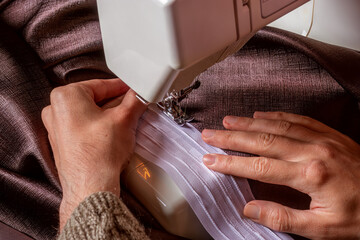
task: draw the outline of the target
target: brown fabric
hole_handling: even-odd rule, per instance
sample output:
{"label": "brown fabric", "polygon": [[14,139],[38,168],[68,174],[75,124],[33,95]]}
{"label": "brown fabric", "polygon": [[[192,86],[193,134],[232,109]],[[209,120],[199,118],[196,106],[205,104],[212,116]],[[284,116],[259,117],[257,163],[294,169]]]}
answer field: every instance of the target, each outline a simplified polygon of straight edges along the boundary
{"label": "brown fabric", "polygon": [[0,117],[0,221],[12,227],[33,237],[46,240],[56,232],[57,211],[60,201],[60,186],[57,180],[57,174],[52,159],[46,131],[42,124],[40,116],[42,108],[46,106],[51,88],[50,84],[39,64],[40,61],[19,36],[0,21]]}
{"label": "brown fabric", "polygon": [[259,32],[258,36],[265,40],[270,44],[282,45],[285,47],[289,47],[306,55],[317,62],[321,66],[345,89],[359,101],[360,101],[360,53],[354,50],[333,45],[328,44],[294,34],[288,33],[282,30],[268,27]]}
{"label": "brown fabric", "polygon": [[[238,53],[215,65],[199,76],[202,86],[188,97],[187,111],[194,114],[198,122],[193,123],[199,130],[213,126],[221,127],[221,120],[227,114],[250,116],[256,111],[286,111],[311,116],[348,135],[360,143],[360,124],[358,92],[360,88],[360,53],[350,50],[326,44],[281,30],[267,27],[258,32],[252,40],[242,49]],[[338,62],[342,64],[348,63],[348,67],[338,69],[327,63],[327,68],[323,68],[318,62],[326,62],[333,63]],[[340,76],[335,80],[332,75]],[[352,61],[351,63],[342,59],[348,59]],[[325,47],[327,51],[320,50]],[[349,87],[344,89],[344,84]],[[322,51],[322,55],[317,53]],[[301,48],[302,52],[297,51]]]}
{"label": "brown fabric", "polygon": [[[53,239],[56,235],[57,229],[58,209],[61,197],[61,191],[46,132],[41,122],[40,113],[42,108],[49,103],[49,93],[54,86],[65,83],[93,78],[113,76],[105,66],[101,45],[95,1],[75,0],[60,1],[20,0],[2,0],[0,4],[0,157],[0,221],[36,239]],[[203,85],[193,93],[187,101],[187,111],[194,114],[197,121],[193,123],[198,129],[209,128],[221,128],[221,120],[227,114],[250,116],[256,110],[268,111],[273,110],[287,111],[311,116],[339,130],[360,142],[360,118],[358,98],[359,84],[359,54],[353,51],[324,44],[279,30],[267,28],[256,35],[241,51],[209,69],[200,76]],[[251,186],[257,198],[275,200],[293,207],[306,208],[309,202],[307,197],[292,190],[281,187],[251,181]],[[123,197],[131,210],[144,224],[152,239],[169,239],[175,237],[164,233],[156,222],[126,191],[122,191]]]}
{"label": "brown fabric", "polygon": [[[68,0],[64,1],[52,0],[3,0],[0,4],[0,19],[16,31],[26,41],[39,57],[42,61],[42,68],[46,70],[52,81],[58,84],[65,84],[77,80],[82,80],[90,77],[109,77],[109,71],[106,67],[102,51],[102,47],[100,31],[95,0]],[[86,74],[78,78],[78,72],[83,73],[89,71],[92,75]]]}
{"label": "brown fabric", "polygon": [[0,222],[0,239],[3,240],[31,240],[33,239],[20,232]]}

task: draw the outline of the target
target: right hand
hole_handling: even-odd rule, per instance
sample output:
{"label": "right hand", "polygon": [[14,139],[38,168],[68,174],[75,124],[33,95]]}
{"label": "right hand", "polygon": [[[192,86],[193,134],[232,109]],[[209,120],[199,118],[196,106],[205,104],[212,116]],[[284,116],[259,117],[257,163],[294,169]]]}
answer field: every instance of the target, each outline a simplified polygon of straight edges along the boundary
{"label": "right hand", "polygon": [[311,118],[293,114],[274,112],[256,112],[253,118],[233,117],[229,116],[224,118],[224,127],[229,130],[204,130],[202,136],[205,142],[218,147],[260,155],[256,157],[244,157],[212,154],[204,156],[204,162],[207,167],[215,171],[274,184],[285,185],[307,194],[312,198],[309,210],[299,210],[290,208],[274,202],[257,200],[247,203],[244,209],[244,215],[256,222],[275,230],[298,234],[313,239],[360,239],[360,145],[341,133]]}

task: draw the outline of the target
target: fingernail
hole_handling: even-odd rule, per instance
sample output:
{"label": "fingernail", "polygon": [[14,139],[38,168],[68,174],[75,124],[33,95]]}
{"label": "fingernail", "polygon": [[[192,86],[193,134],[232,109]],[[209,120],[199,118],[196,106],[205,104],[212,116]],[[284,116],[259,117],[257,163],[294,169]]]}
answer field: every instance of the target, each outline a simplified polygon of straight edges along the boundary
{"label": "fingernail", "polygon": [[212,130],[205,129],[204,131],[203,129],[202,136],[206,138],[210,138],[210,137],[214,136],[215,132],[216,131]]}
{"label": "fingernail", "polygon": [[235,124],[238,120],[238,118],[233,116],[226,116],[224,120],[225,122],[226,123],[230,125],[231,125]]}
{"label": "fingernail", "polygon": [[203,160],[204,164],[209,165],[213,165],[215,163],[216,159],[216,155],[212,154],[208,154],[209,155],[205,155],[203,158]]}
{"label": "fingernail", "polygon": [[245,206],[244,211],[244,215],[249,218],[255,220],[259,220],[260,216],[260,208],[258,206],[251,204],[249,204]]}

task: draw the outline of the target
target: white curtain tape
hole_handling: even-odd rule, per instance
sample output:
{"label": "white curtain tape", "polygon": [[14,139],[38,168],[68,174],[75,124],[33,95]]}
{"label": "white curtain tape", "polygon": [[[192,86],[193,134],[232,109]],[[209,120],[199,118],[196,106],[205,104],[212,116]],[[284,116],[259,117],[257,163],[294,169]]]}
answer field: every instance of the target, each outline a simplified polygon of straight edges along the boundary
{"label": "white curtain tape", "polygon": [[220,149],[207,145],[201,138],[201,133],[188,123],[182,127],[178,125],[167,117],[155,106],[151,105],[140,121],[137,132],[137,143],[135,151],[138,155],[162,168],[174,181],[180,189],[191,207],[208,233],[215,239],[292,239],[289,235],[282,233],[275,232],[242,216],[242,212],[246,203],[254,199],[247,181],[248,180],[218,173],[208,169],[202,162],[202,158],[204,154],[212,153],[227,154]]}

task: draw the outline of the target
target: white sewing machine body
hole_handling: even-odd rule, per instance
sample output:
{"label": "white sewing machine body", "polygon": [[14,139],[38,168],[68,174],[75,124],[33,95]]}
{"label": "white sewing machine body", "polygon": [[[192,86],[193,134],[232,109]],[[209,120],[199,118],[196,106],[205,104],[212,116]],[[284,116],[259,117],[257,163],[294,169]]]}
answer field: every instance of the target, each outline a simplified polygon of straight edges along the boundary
{"label": "white sewing machine body", "polygon": [[143,99],[149,102],[160,102],[168,92],[174,89],[179,90],[189,85],[200,73],[238,50],[261,28],[306,2],[309,0],[98,0],[98,10],[106,60],[108,67]]}
{"label": "white sewing machine body", "polygon": [[[240,49],[259,29],[303,4],[309,0],[97,0],[98,10],[106,60],[108,67],[143,99],[148,102],[160,102],[166,94],[174,90],[178,91],[187,86],[203,71]],[[206,239],[210,237],[203,228],[179,189],[169,176],[160,168],[135,155],[131,163],[122,176],[123,182],[138,199],[169,232],[184,237],[194,239]],[[151,181],[146,177],[147,173],[152,175]]]}
{"label": "white sewing machine body", "polygon": [[156,165],[144,159],[140,156],[135,154],[129,164],[129,165],[121,175],[121,180],[125,186],[149,211],[168,232],[190,239],[203,239],[201,240],[211,239],[211,237],[206,231],[192,210],[178,186],[165,171]]}

